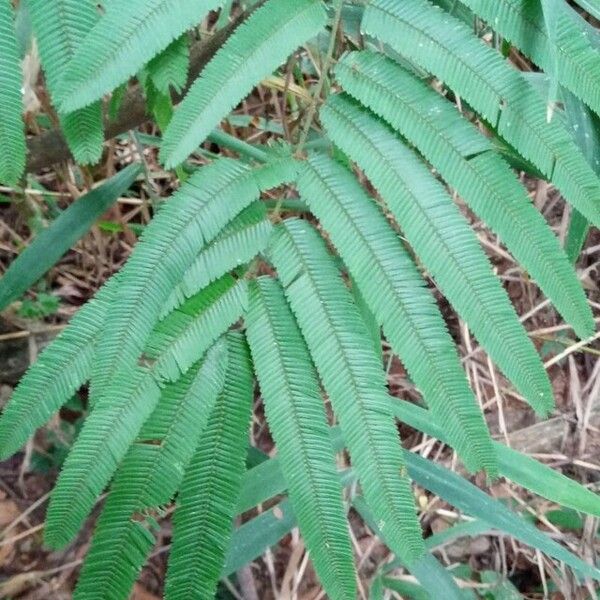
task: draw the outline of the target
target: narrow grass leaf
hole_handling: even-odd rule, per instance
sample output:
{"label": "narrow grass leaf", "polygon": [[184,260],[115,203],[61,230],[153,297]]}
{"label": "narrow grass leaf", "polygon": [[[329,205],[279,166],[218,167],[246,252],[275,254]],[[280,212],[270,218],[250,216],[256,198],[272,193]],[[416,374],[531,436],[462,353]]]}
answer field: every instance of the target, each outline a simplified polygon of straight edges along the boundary
{"label": "narrow grass leaf", "polygon": [[137,162],[125,168],[116,175],[74,202],[64,211],[45,229],[38,234],[30,245],[20,253],[0,280],[0,310],[18,298],[43,276],[77,241],[85,235],[94,223],[135,181],[141,170],[141,166]]}

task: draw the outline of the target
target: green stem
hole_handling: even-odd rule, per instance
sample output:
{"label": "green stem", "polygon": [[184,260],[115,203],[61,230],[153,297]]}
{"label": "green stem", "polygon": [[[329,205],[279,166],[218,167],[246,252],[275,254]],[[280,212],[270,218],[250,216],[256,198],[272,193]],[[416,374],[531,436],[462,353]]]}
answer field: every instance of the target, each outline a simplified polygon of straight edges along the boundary
{"label": "green stem", "polygon": [[227,148],[249,158],[265,164],[268,160],[268,153],[256,146],[243,141],[219,130],[215,130],[207,137],[213,142],[220,146]]}

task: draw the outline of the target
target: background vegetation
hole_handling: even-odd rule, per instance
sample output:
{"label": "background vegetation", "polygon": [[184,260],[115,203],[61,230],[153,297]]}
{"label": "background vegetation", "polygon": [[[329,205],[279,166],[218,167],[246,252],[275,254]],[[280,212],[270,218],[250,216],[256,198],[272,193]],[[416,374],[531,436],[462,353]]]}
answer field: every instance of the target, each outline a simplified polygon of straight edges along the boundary
{"label": "background vegetation", "polygon": [[[27,376],[0,422],[0,447],[7,460],[0,465],[0,596],[70,598],[101,509],[92,549],[77,588],[79,597],[125,597],[148,553],[133,597],[204,597],[221,578],[217,592],[222,598],[304,598],[331,597],[434,597],[489,598],[595,598],[596,488],[600,370],[597,324],[600,320],[598,215],[600,207],[598,110],[600,106],[598,8],[594,2],[551,2],[423,2],[358,2],[279,2],[207,2],[202,23],[183,1],[176,18],[152,22],[151,2],[132,2],[123,14],[106,3],[76,3],[77,22],[61,21],[46,2],[0,0],[2,100],[1,200],[0,361],[3,405],[29,364],[106,281],[110,282]],[[398,421],[407,473],[388,480],[395,501],[388,506],[369,476],[375,464],[400,473],[391,417],[375,446],[355,434],[369,423],[379,435],[381,420],[351,412],[365,398]],[[195,214],[185,202],[186,180],[205,196],[236,204],[231,214],[207,213],[200,237],[215,229],[198,260],[176,228]],[[161,384],[147,383],[130,420],[117,420],[105,398],[135,397],[129,363],[133,368],[152,369]],[[360,323],[333,366],[335,324],[327,331],[319,306],[343,307],[347,297],[353,309],[339,312],[342,323]],[[334,428],[332,440],[314,402],[322,396],[313,362],[334,409],[326,404],[330,425],[340,419],[346,440]],[[183,508],[196,502],[211,505],[217,518],[213,530]],[[194,453],[175,504],[176,476],[165,468]],[[44,526],[49,490],[83,426],[83,433],[60,480]],[[58,47],[59,28],[68,23],[84,49]],[[171,286],[171,259],[191,255],[186,276]],[[123,43],[114,23],[138,16],[149,12]],[[412,509],[413,498],[432,560],[423,557]],[[244,329],[260,386],[250,404],[252,382]],[[228,485],[204,468],[216,454]],[[96,346],[84,336],[103,321],[107,329]],[[186,588],[182,571],[198,568],[198,588]],[[384,527],[392,505],[400,510],[399,530]],[[178,536],[184,541],[171,554],[172,577],[165,586],[168,550]],[[21,123],[20,97],[10,96],[11,78],[22,87],[25,112]],[[141,286],[148,278],[163,296],[145,298]],[[28,435],[62,404],[59,413],[28,442]],[[160,408],[174,405],[185,407],[178,422]],[[140,245],[119,280],[109,278],[125,265],[142,234]],[[191,402],[198,381],[207,407]],[[392,201],[404,184],[413,202]],[[253,412],[247,460],[244,426]],[[454,53],[472,69],[460,70],[450,58]],[[334,288],[341,267],[349,287]],[[143,427],[153,396],[159,407]],[[391,395],[378,394],[384,372]],[[161,447],[167,460],[144,457]],[[201,440],[190,424],[206,423]],[[329,260],[325,242],[342,260]],[[118,465],[108,497],[102,493]],[[229,520],[234,515],[236,528],[229,542]],[[492,262],[493,278],[477,242]],[[270,276],[277,272],[287,296]],[[233,323],[233,332],[211,345]],[[172,422],[170,438],[160,427]]]}

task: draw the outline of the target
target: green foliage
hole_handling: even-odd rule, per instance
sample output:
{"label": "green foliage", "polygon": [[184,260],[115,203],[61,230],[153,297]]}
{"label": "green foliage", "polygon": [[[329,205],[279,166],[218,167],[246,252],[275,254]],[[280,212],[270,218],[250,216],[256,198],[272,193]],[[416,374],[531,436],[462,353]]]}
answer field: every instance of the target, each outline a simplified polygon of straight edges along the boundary
{"label": "green foliage", "polygon": [[463,478],[425,459],[416,453],[406,453],[407,466],[412,477],[435,494],[445,498],[457,508],[488,523],[492,527],[508,533],[514,537],[569,565],[586,576],[597,579],[600,575],[598,570],[570,553],[562,546],[547,536],[524,518],[516,515],[501,503],[487,495],[472,484],[465,482]]}
{"label": "green foliage", "polygon": [[[49,91],[54,99],[58,98],[62,78],[81,42],[94,26],[100,17],[96,2],[92,0],[26,0],[29,10]],[[95,164],[100,158],[104,140],[101,102],[96,102],[88,107],[71,113],[60,115],[61,125],[74,157],[81,164]]]}
{"label": "green foliage", "polygon": [[32,431],[44,424],[89,378],[93,360],[93,349],[99,332],[106,317],[111,296],[117,284],[117,280],[113,278],[75,315],[68,326],[42,353],[36,362],[28,371],[14,391],[10,402],[2,414],[0,421],[0,459],[4,460],[14,453],[26,442]]}
{"label": "green foliage", "polygon": [[442,186],[432,177],[430,172],[390,129],[365,110],[360,108],[343,96],[331,97],[321,112],[323,120],[333,140],[345,150],[363,168],[380,192],[415,250],[442,290],[491,356],[540,412],[550,410],[553,401],[549,382],[533,346],[527,338],[505,293],[491,272],[490,265],[468,225]]}
{"label": "green foliage", "polygon": [[120,2],[108,2],[105,8],[106,12],[81,43],[62,78],[57,94],[61,111],[70,112],[93,103],[131,77],[145,64],[189,28],[198,23],[209,11],[218,8],[223,0],[132,0],[124,4]]}
{"label": "green foliage", "polygon": [[[566,120],[574,139],[584,156],[596,173],[600,175],[600,122],[598,118],[582,101],[573,94],[562,88],[562,98]],[[588,220],[577,210],[572,208],[565,246],[566,254],[572,262],[576,262],[581,252],[590,228]]]}
{"label": "green foliage", "polygon": [[208,341],[213,341],[238,320],[244,312],[247,302],[247,286],[244,280],[237,282],[231,275],[227,274],[201,291],[158,323],[151,334],[145,347],[142,360],[148,360],[152,365],[152,370],[157,376],[169,381],[174,381],[184,374],[197,359],[200,351]]}
{"label": "green foliage", "polygon": [[[74,598],[117,598],[126,597],[147,557],[147,553],[154,541],[146,521],[135,519],[150,509],[158,508],[171,500],[182,481],[187,464],[191,460],[210,415],[225,382],[227,358],[226,343],[222,340],[208,351],[205,359],[196,363],[178,380],[163,389],[157,406],[146,422],[118,468],[105,505],[96,527],[96,532]],[[107,552],[111,559],[106,561]]]}
{"label": "green foliage", "polygon": [[[98,343],[98,359],[93,377],[98,379],[96,386],[100,390],[116,373],[126,373],[138,360],[163,303],[192,262],[200,249],[217,236],[221,229],[240,211],[258,198],[260,191],[251,169],[233,160],[223,159],[193,175],[160,211],[161,218],[154,219],[146,229],[127,264],[121,272],[121,298],[127,298],[127,303],[116,299],[108,321]],[[108,385],[108,395],[113,392]]]}
{"label": "green foliage", "polygon": [[201,251],[184,274],[181,281],[173,290],[169,298],[163,306],[162,315],[166,314],[213,281],[229,271],[233,270],[250,261],[267,247],[272,229],[264,203],[260,202],[255,202],[242,212],[226,226],[218,237]]}
{"label": "green foliage", "polygon": [[[248,443],[248,428],[251,416],[254,383],[249,353],[243,336],[239,334],[228,334],[227,343],[228,356],[223,389],[212,409],[201,439],[186,471],[177,501],[174,522],[174,540],[167,573],[166,596],[169,600],[197,597],[208,598],[213,597],[225,560],[227,547],[232,531],[232,524],[245,466],[245,460]],[[198,553],[197,548],[205,549]]]}
{"label": "green foliage", "polygon": [[355,578],[342,498],[342,489],[336,474],[333,447],[329,439],[327,421],[316,374],[306,344],[287,304],[280,285],[271,278],[260,278],[252,288],[247,319],[247,334],[265,405],[267,419],[279,452],[282,470],[287,482],[291,501],[316,569],[331,599],[356,597]]}
{"label": "green foliage", "polygon": [[56,296],[42,292],[39,292],[35,299],[25,298],[17,310],[19,316],[28,319],[41,319],[54,314],[58,311],[60,304],[60,299]]}
{"label": "green foliage", "polygon": [[583,247],[589,231],[589,223],[585,217],[580,212],[575,209],[573,209],[571,213],[565,246],[565,251],[569,259],[574,263],[577,261]]}
{"label": "green foliage", "polygon": [[[171,168],[197,153],[203,158],[176,171],[186,181],[157,209],[124,267],[84,306],[26,374],[0,418],[0,459],[11,455],[89,380],[89,410],[52,493],[44,533],[53,548],[71,541],[105,489],[110,488],[75,595],[81,599],[126,599],[155,540],[156,519],[172,501],[176,505],[166,598],[213,597],[220,578],[254,559],[298,524],[328,598],[354,598],[356,585],[344,500],[348,499],[421,584],[411,592],[442,598],[463,597],[448,571],[428,553],[440,539],[423,540],[411,487],[412,480],[477,519],[475,525],[448,533],[448,539],[494,527],[596,579],[599,572],[459,475],[401,448],[396,419],[455,448],[466,469],[504,476],[555,503],[594,515],[600,514],[599,497],[563,475],[491,439],[449,331],[428,283],[429,276],[517,390],[543,415],[553,408],[552,390],[541,361],[453,192],[495,233],[581,338],[593,335],[596,326],[573,266],[589,226],[600,224],[597,114],[600,108],[599,34],[564,2],[544,2],[557,10],[544,16],[541,2],[518,1],[370,0],[365,7],[317,0],[263,0],[222,36],[210,59],[197,60],[197,25],[214,9],[225,6],[214,28],[227,23],[232,2],[146,0],[90,2],[28,0],[49,94],[76,162],[85,164],[101,157],[103,96],[112,92],[108,116],[140,97],[164,135],[159,156]],[[0,281],[1,307],[19,297],[54,264],[140,172],[135,164],[73,204],[18,257]],[[307,107],[290,92],[281,107],[295,116],[284,129],[258,120],[259,130],[297,142],[255,146],[215,128],[255,87],[302,47],[300,60],[291,62],[285,81],[296,94],[302,85],[314,96]],[[10,1],[0,0],[0,179],[14,186],[25,166],[19,61]],[[551,181],[572,205],[566,254],[511,168],[517,165]],[[277,456],[245,471],[255,370]],[[473,15],[481,16],[547,73],[524,76],[471,29]],[[427,404],[428,410],[389,397],[381,350],[381,332]],[[278,496],[278,504],[233,531],[234,517]],[[374,577],[373,597],[396,585],[383,570]],[[342,474],[336,470],[336,453],[347,447],[352,466]],[[369,49],[343,54],[345,35],[360,49],[359,25]],[[232,126],[253,127],[253,118],[236,116]],[[143,94],[126,89],[135,74]],[[306,219],[288,218],[288,210],[306,212]],[[211,150],[198,148],[210,136]],[[313,128],[313,113],[323,128]]]}
{"label": "green foliage", "polygon": [[23,76],[20,65],[12,5],[11,0],[0,0],[0,181],[10,185],[17,184],[25,168],[25,138],[22,119],[23,105],[21,92]]}
{"label": "green foliage", "polygon": [[95,504],[97,498],[111,478],[119,463],[158,401],[161,389],[145,367],[137,367],[134,371],[115,381],[119,389],[119,397],[102,397],[95,405],[66,460],[54,490],[46,515],[45,542],[52,547],[59,547],[71,541]]}
{"label": "green foliage", "polygon": [[[588,514],[600,515],[600,496],[580,485],[575,481],[544,465],[527,455],[512,449],[501,443],[493,441],[493,445],[497,458],[499,474],[516,484],[521,486],[555,503],[563,505]],[[396,418],[427,434],[445,442],[446,437],[443,427],[436,425],[431,419],[427,411],[405,401],[390,399],[391,409]]]}
{"label": "green foliage", "polygon": [[[45,538],[49,545],[56,546],[66,543],[75,535],[82,522],[92,509],[98,495],[110,480],[131,444],[159,401],[161,386],[167,381],[177,381],[179,372],[185,372],[199,359],[210,346],[241,315],[245,288],[242,282],[236,286],[229,276],[230,281],[222,280],[205,289],[156,325],[141,360],[132,369],[117,376],[93,404],[93,408],[63,468],[48,508]],[[123,274],[119,274],[119,284],[112,297],[113,301],[123,290]],[[107,311],[107,319],[110,312],[110,304]]]}
{"label": "green foliage", "polygon": [[577,4],[591,15],[595,17],[596,19],[600,19],[600,3],[596,0],[577,0]]}
{"label": "green foliage", "polygon": [[180,93],[187,80],[189,65],[189,37],[185,34],[171,43],[165,50],[150,61],[147,67],[149,75],[158,91],[164,94],[169,94],[172,89]]}
{"label": "green foliage", "polygon": [[561,252],[556,239],[537,210],[531,205],[525,189],[520,185],[506,163],[492,150],[488,140],[466,121],[454,107],[428,86],[419,82],[415,77],[391,61],[375,53],[351,53],[338,64],[337,75],[345,90],[384,119],[416,147],[449,184],[453,186],[465,201],[500,237],[522,264],[537,280],[539,285],[554,302],[581,337],[588,337],[595,329],[590,309],[574,272]]}
{"label": "green foliage", "polygon": [[[466,5],[491,24],[496,31],[505,37],[541,68],[548,72],[554,71],[559,82],[587,103],[596,113],[600,113],[600,56],[597,51],[597,42],[600,38],[597,30],[592,27],[566,3],[553,3],[555,23],[553,36],[546,28],[541,2],[530,2],[526,0],[499,0],[495,2],[484,0],[460,0]],[[557,61],[557,69],[553,68],[553,61]]]}
{"label": "green foliage", "polygon": [[321,378],[346,437],[352,460],[366,497],[387,535],[392,548],[409,564],[420,558],[424,551],[419,524],[415,517],[413,499],[402,458],[398,435],[385,403],[387,397],[383,370],[370,342],[368,331],[323,241],[306,221],[288,219],[276,230],[270,250],[270,254]]}
{"label": "green foliage", "polygon": [[333,243],[348,267],[368,305],[372,307],[384,334],[406,366],[417,387],[431,407],[433,416],[448,430],[448,437],[468,466],[473,470],[487,469],[492,474],[496,469],[490,438],[479,407],[469,387],[452,342],[435,302],[410,256],[385,218],[349,171],[325,155],[312,155],[298,181],[299,191],[330,236]]}
{"label": "green foliage", "polygon": [[510,67],[499,54],[476,38],[466,25],[424,0],[415,0],[409,3],[399,3],[394,0],[372,0],[366,10],[362,25],[363,31],[380,39],[402,55],[441,79],[468,102],[492,127],[555,184],[568,200],[594,224],[600,225],[600,182],[575,146],[574,142],[558,120],[547,121],[546,103],[535,92],[518,71]]}
{"label": "green foliage", "polygon": [[325,26],[326,14],[319,0],[268,0],[264,5],[256,10],[234,33],[214,57],[191,88],[165,134],[160,156],[167,167],[172,168],[182,162],[209,134],[212,130],[250,91],[255,84],[268,75],[294,51],[304,41],[316,35]]}
{"label": "green foliage", "polygon": [[69,248],[85,234],[96,220],[133,184],[142,169],[137,163],[127,167],[100,186],[84,195],[63,212],[45,229],[38,234],[30,245],[25,248],[13,262],[0,280],[0,309],[4,308],[24,293],[29,287],[35,283],[67,252]]}

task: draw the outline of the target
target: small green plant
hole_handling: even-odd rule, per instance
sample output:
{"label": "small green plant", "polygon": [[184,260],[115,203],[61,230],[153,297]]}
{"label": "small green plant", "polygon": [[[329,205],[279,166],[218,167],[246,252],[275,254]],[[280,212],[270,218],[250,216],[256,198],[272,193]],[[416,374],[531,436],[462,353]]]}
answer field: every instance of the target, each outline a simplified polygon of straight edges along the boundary
{"label": "small green plant", "polygon": [[[48,87],[70,150],[80,164],[100,159],[103,139],[102,101],[110,93],[107,124],[128,108],[129,79],[137,75],[149,110],[163,132],[159,158],[186,180],[154,216],[125,266],[84,306],[26,374],[0,420],[0,458],[11,455],[83,385],[89,381],[90,412],[63,467],[48,508],[44,539],[51,548],[70,543],[106,487],[110,489],[74,597],[83,599],[126,598],[154,543],[154,512],[174,500],[176,508],[166,598],[212,598],[219,579],[255,556],[236,554],[235,515],[279,494],[287,493],[276,519],[270,511],[244,525],[244,534],[257,536],[256,552],[276,541],[297,522],[326,593],[333,599],[356,598],[354,564],[346,520],[345,486],[358,481],[360,494],[349,499],[432,598],[464,598],[449,573],[427,552],[414,506],[411,479],[488,525],[521,539],[588,577],[600,579],[598,571],[456,474],[401,448],[395,417],[453,446],[469,471],[505,477],[561,505],[600,517],[600,499],[590,491],[549,468],[492,440],[441,313],[422,273],[426,270],[495,363],[540,416],[553,410],[553,393],[544,367],[469,223],[449,193],[447,185],[493,230],[582,339],[594,334],[595,322],[573,267],[589,226],[600,226],[600,183],[597,157],[581,140],[579,123],[593,123],[600,111],[600,36],[567,2],[534,0],[462,0],[462,4],[421,0],[371,0],[363,3],[313,0],[265,0],[206,43],[212,54],[174,109],[190,73],[190,30],[225,1],[109,0],[26,0]],[[326,39],[314,96],[289,144],[251,145],[215,129],[248,94],[304,44],[319,46]],[[23,128],[20,119],[18,58],[10,0],[0,0],[0,179],[17,184],[26,165]],[[507,161],[550,180],[573,207],[568,257]],[[244,471],[255,377],[260,389],[278,457]],[[389,397],[380,351],[381,332],[405,365],[428,410]],[[490,24],[499,35],[546,72],[527,77],[472,31],[475,17]],[[198,169],[184,163],[208,137],[240,158],[218,158]],[[314,218],[283,218],[284,190],[294,189]],[[336,43],[358,13],[361,33],[346,53]],[[334,455],[347,447],[353,468],[339,474]],[[323,401],[325,391],[339,427],[330,428]],[[376,577],[373,592],[396,584],[383,573]],[[269,264],[274,275],[256,277],[258,261]],[[268,209],[265,194],[271,189],[280,200]],[[373,194],[360,184],[357,171],[369,179]]]}
{"label": "small green plant", "polygon": [[60,305],[60,300],[55,296],[43,292],[39,292],[35,300],[27,298],[23,300],[18,310],[19,316],[31,319],[37,319],[46,317],[56,313]]}

